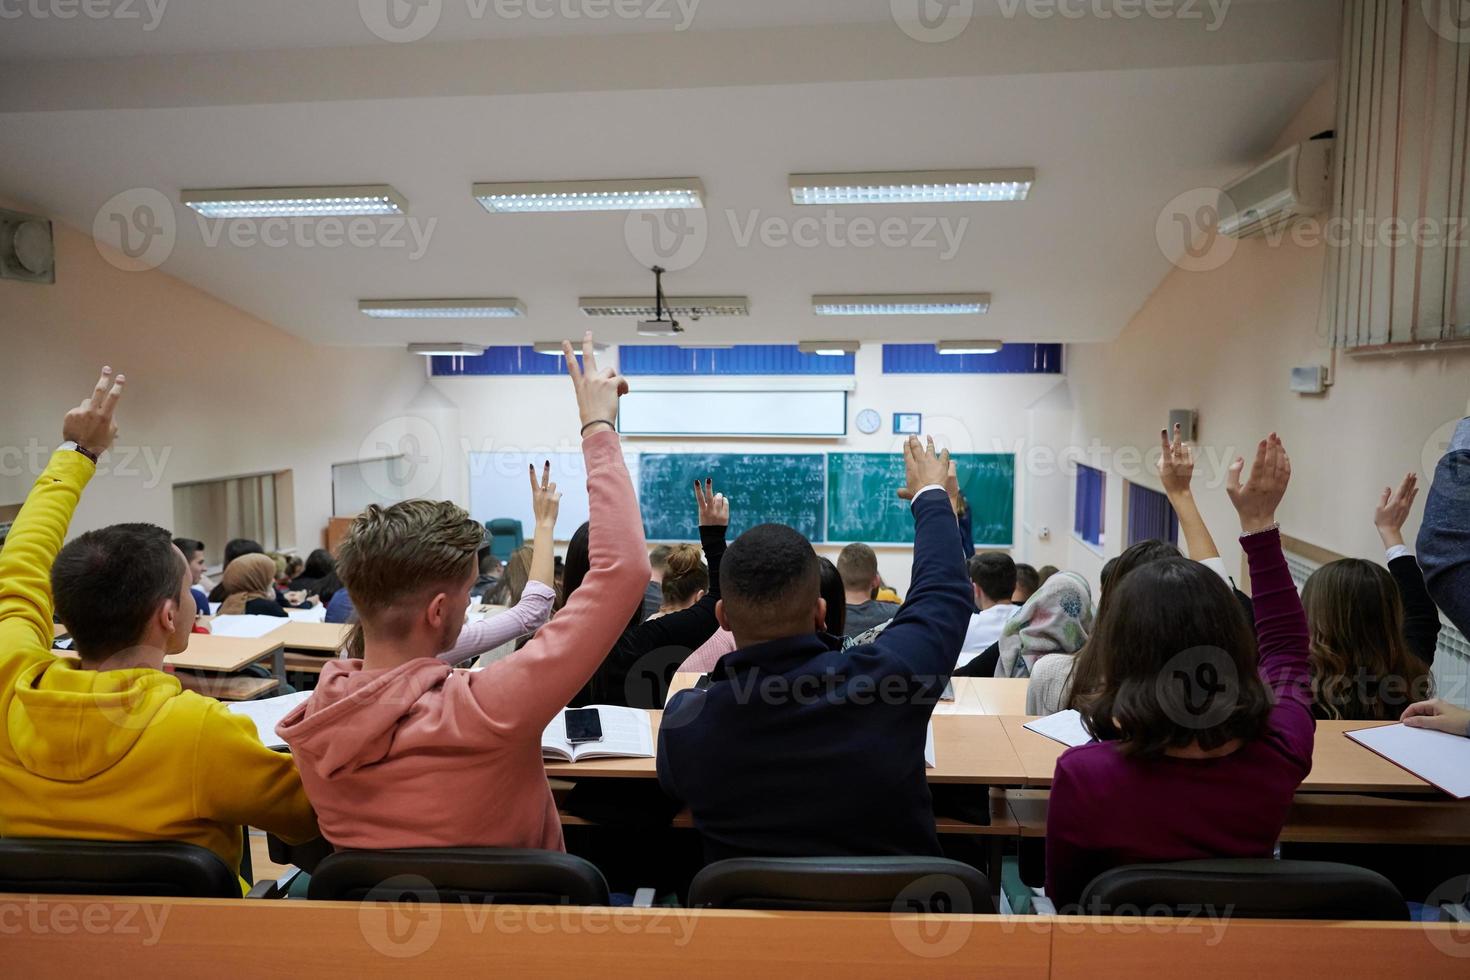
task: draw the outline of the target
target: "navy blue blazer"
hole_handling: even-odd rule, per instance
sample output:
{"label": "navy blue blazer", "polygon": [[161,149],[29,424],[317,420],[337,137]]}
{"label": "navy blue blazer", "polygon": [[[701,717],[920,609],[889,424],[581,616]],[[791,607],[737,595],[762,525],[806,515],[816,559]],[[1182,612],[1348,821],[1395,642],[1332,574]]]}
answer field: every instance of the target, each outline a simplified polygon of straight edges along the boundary
{"label": "navy blue blazer", "polygon": [[929,717],[956,662],[972,613],[973,599],[956,519],[944,494],[930,490],[912,504],[917,527],[910,596],[887,629],[873,643],[842,650],[840,638],[811,634],[771,641],[727,653],[717,664],[707,689],[683,691],[669,700],[659,729],[657,764],[659,779],[666,793],[689,806],[709,861],[742,856],[940,855],[923,755]]}

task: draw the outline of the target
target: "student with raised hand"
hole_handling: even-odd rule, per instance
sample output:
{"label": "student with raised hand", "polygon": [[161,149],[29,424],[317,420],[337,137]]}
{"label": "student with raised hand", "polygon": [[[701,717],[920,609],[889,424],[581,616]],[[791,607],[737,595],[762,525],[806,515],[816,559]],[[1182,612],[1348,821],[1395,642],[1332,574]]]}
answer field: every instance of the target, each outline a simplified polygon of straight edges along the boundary
{"label": "student with raised hand", "polygon": [[[259,827],[296,844],[316,836],[316,825],[291,757],[263,747],[252,723],[212,699],[181,689],[178,679],[162,670],[164,657],[187,649],[195,616],[188,563],[162,527],[129,523],[90,531],[61,547],[79,498],[116,435],[114,412],[124,389],[125,378],[105,367],[90,398],[67,414],[62,426],[63,442],[29,494],[0,554],[0,790],[0,835],[22,837],[188,842],[214,851],[232,870],[240,867],[243,825]],[[53,598],[55,611],[75,641],[76,662],[51,653]]]}
{"label": "student with raised hand", "polygon": [[[641,602],[631,608],[631,617],[625,614],[625,628],[592,678],[571,702],[572,706],[599,704],[661,709],[676,668],[691,652],[705,643],[720,626],[714,610],[721,597],[720,567],[726,550],[726,537],[730,516],[730,501],[715,490],[711,479],[693,482],[702,550],[708,563],[708,589],[690,608],[645,622]],[[563,591],[569,599],[582,586],[587,567],[589,526],[585,523],[574,535],[568,546]]]}
{"label": "student with raised hand", "polygon": [[905,449],[907,481],[899,496],[912,502],[915,525],[913,577],[907,602],[874,643],[843,650],[840,640],[824,634],[826,607],[819,593],[818,559],[809,541],[789,526],[768,524],[749,529],[731,545],[722,569],[724,593],[716,614],[736,638],[737,649],[719,659],[706,689],[683,691],[671,698],[661,721],[657,760],[659,780],[668,795],[688,805],[704,843],[705,857],[940,854],[923,755],[929,716],[956,661],[973,606],[952,500],[958,489],[949,456],[910,438]]}
{"label": "student with raised hand", "polygon": [[709,570],[704,561],[700,547],[690,544],[681,544],[670,548],[665,558],[666,570],[662,581],[659,607],[654,614],[645,616],[645,622],[688,609],[707,594],[710,579]]}
{"label": "student with raised hand", "polygon": [[1432,692],[1431,668],[1440,627],[1439,613],[1428,593],[1416,559],[1404,545],[1401,531],[1417,491],[1417,478],[1410,473],[1396,492],[1386,488],[1375,513],[1375,522],[1385,546],[1389,569],[1363,559],[1341,559],[1322,566],[1309,577],[1301,593],[1311,633],[1311,663],[1316,715],[1322,720],[1390,720],[1398,718],[1409,704],[1427,699]]}
{"label": "student with raised hand", "polygon": [[1297,788],[1311,768],[1314,735],[1306,618],[1285,560],[1275,514],[1290,479],[1290,460],[1275,433],[1260,444],[1248,479],[1242,484],[1243,459],[1232,464],[1227,488],[1240,519],[1255,601],[1255,637],[1221,578],[1195,562],[1175,557],[1133,570],[1116,584],[1087,649],[1102,662],[1103,687],[1087,694],[1079,706],[1086,726],[1100,741],[1068,750],[1058,760],[1051,792],[1046,836],[1048,892],[1059,910],[1074,906],[1093,877],[1116,865],[1230,857],[1270,857]]}
{"label": "student with raised hand", "polygon": [[1424,572],[1427,588],[1437,605],[1463,634],[1470,636],[1470,417],[1460,422],[1452,437],[1445,456],[1440,460],[1426,503],[1418,541],[1418,561]]}
{"label": "student with raised hand", "polygon": [[614,426],[619,402],[628,384],[614,369],[598,367],[590,332],[583,340],[581,368],[569,343],[563,346],[580,416],[592,523],[587,576],[560,613],[516,654],[477,672],[457,671],[438,658],[460,635],[484,529],[453,503],[420,501],[370,508],[355,521],[339,550],[339,573],[353,596],[366,638],[363,659],[328,661],[313,696],[283,720],[276,731],[292,746],[326,838],[339,847],[372,849],[444,846],[479,846],[563,849],[562,827],[542,762],[540,734],[599,665],[642,596],[649,574],[641,516]]}

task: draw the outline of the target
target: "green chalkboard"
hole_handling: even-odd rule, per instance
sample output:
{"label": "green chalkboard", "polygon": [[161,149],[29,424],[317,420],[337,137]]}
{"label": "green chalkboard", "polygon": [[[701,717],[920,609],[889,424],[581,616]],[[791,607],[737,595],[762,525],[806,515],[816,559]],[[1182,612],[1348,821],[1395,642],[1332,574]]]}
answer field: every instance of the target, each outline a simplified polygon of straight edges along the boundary
{"label": "green chalkboard", "polygon": [[[908,503],[897,497],[896,491],[906,483],[903,454],[880,454],[836,453],[828,455],[826,539],[833,542],[906,543],[913,542],[913,522]],[[956,462],[960,486],[970,506],[975,544],[979,546],[1010,546],[1013,542],[1015,483],[1015,462],[1013,454],[957,454],[951,458]]]}
{"label": "green chalkboard", "polygon": [[747,528],[764,523],[782,523],[792,526],[812,540],[818,540],[823,530],[825,462],[823,454],[642,454],[640,460],[640,500],[646,536],[649,540],[698,541],[697,509],[692,487],[695,480],[712,477],[716,489],[732,500],[730,540]]}

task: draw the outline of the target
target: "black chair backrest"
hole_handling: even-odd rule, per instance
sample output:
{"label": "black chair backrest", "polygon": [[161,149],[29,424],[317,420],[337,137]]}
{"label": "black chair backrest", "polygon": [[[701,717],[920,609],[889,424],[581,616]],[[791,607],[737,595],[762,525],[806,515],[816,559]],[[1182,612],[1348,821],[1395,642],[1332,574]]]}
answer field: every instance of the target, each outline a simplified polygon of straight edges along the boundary
{"label": "black chair backrest", "polygon": [[242,891],[239,877],[213,852],[196,845],[171,841],[129,842],[28,838],[0,838],[0,892],[11,893],[241,899]]}
{"label": "black chair backrest", "polygon": [[525,849],[469,848],[432,848],[372,851],[356,850],[338,851],[322,859],[311,876],[308,899],[350,901],[398,901],[410,898],[425,903],[446,902],[534,905],[608,905],[610,900],[607,882],[596,867],[582,858],[559,852]]}
{"label": "black chair backrest", "polygon": [[1080,904],[1081,914],[1120,915],[1197,915],[1203,912],[1240,918],[1394,921],[1408,919],[1407,905],[1393,884],[1375,872],[1349,865],[1323,862],[1258,859],[1223,859],[1125,866],[1102,873],[1084,889]]}
{"label": "black chair backrest", "polygon": [[689,897],[690,907],[808,911],[985,914],[995,912],[989,881],[985,875],[969,865],[944,858],[903,856],[841,857],[737,858],[715,862],[702,869],[691,882]]}

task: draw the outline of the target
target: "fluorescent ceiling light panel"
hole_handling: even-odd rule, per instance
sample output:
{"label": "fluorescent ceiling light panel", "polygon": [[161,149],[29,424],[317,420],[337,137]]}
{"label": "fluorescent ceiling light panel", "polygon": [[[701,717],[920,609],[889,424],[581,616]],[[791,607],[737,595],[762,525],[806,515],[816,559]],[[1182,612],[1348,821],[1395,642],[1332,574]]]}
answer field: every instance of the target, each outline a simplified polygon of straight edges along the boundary
{"label": "fluorescent ceiling light panel", "polygon": [[574,212],[680,209],[699,209],[703,207],[704,187],[698,178],[652,179],[498,183],[479,183],[474,185],[473,194],[486,210],[495,213]]}
{"label": "fluorescent ceiling light panel", "polygon": [[[545,341],[533,343],[533,347],[536,353],[554,356],[564,356],[563,341]],[[594,343],[594,353],[605,353],[611,346],[605,343]],[[582,349],[581,341],[571,341],[574,352],[580,354]]]}
{"label": "fluorescent ceiling light panel", "polygon": [[512,298],[489,298],[485,299],[367,300],[359,301],[359,311],[369,317],[388,319],[483,319],[520,317],[526,314],[526,308],[519,300]]}
{"label": "fluorescent ceiling light panel", "polygon": [[1004,202],[1026,200],[1034,181],[1034,168],[1017,169],[853,173],[843,174],[790,174],[789,182],[793,203],[801,205]]}
{"label": "fluorescent ceiling light panel", "polygon": [[483,345],[455,342],[427,342],[425,343],[413,343],[408,346],[408,350],[414,354],[425,356],[478,356],[483,355],[486,349]]}
{"label": "fluorescent ceiling light panel", "polygon": [[254,188],[207,190],[185,190],[180,193],[182,203],[208,218],[250,218],[396,215],[407,213],[408,203],[393,187],[385,185],[361,186]]}
{"label": "fluorescent ceiling light panel", "polygon": [[798,347],[801,353],[825,356],[840,356],[857,353],[861,346],[859,341],[805,341],[799,343]]}
{"label": "fluorescent ceiling light panel", "polygon": [[999,353],[1003,348],[1003,342],[996,340],[980,340],[976,341],[943,341],[936,343],[936,349],[939,354],[946,355],[985,354],[985,355]]}
{"label": "fluorescent ceiling light panel", "polygon": [[[667,316],[692,318],[710,316],[749,316],[749,301],[747,297],[735,296],[691,296],[687,297],[664,297],[663,313]],[[654,297],[584,297],[579,299],[579,306],[583,314],[591,317],[654,318],[656,314]]]}
{"label": "fluorescent ceiling light panel", "polygon": [[820,316],[910,316],[933,315],[979,315],[987,313],[990,305],[990,293],[974,293],[970,294],[923,294],[819,295],[813,297],[813,312]]}

